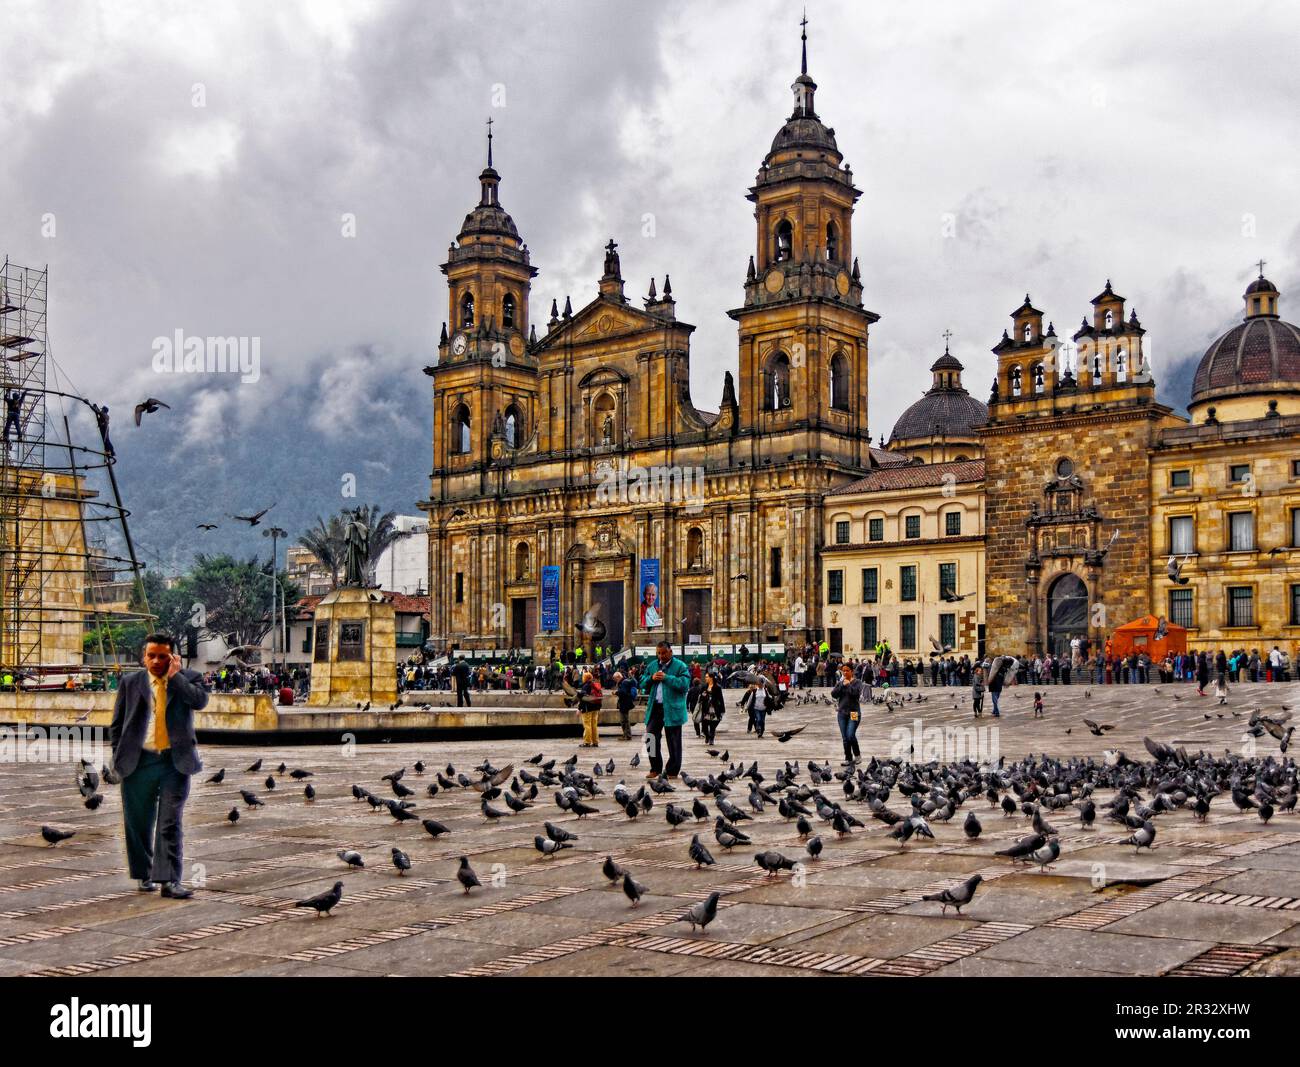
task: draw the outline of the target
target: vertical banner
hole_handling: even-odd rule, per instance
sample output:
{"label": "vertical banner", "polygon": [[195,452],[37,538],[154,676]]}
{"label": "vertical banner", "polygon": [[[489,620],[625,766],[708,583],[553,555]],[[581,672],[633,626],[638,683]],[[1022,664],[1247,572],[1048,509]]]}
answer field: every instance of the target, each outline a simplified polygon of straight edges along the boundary
{"label": "vertical banner", "polygon": [[541,630],[548,632],[553,632],[559,629],[560,578],[560,567],[556,565],[548,565],[541,568]]}
{"label": "vertical banner", "polygon": [[655,630],[662,627],[662,609],[660,597],[660,562],[658,558],[647,559],[643,558],[639,564],[639,629],[644,630]]}

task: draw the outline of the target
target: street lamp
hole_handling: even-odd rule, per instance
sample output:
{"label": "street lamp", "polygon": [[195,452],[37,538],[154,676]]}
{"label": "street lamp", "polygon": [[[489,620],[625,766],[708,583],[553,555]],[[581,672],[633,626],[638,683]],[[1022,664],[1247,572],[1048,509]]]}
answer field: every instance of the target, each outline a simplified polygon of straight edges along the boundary
{"label": "street lamp", "polygon": [[[277,546],[279,538],[287,538],[288,534],[284,529],[274,525],[262,531],[262,536],[272,538],[272,577],[275,579],[273,589],[272,620],[273,633],[280,639],[282,658],[287,661],[287,637],[279,633],[280,628],[276,625],[275,610],[275,589],[280,589],[281,611],[281,621],[285,616],[283,591],[278,580],[278,563]],[[275,637],[273,637],[272,654],[272,659],[274,662],[275,644]]]}

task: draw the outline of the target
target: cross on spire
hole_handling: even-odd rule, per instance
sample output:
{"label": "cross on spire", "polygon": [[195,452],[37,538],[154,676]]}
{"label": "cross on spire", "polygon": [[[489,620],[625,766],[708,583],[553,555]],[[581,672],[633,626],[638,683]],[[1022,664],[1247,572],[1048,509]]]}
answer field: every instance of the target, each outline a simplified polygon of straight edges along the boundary
{"label": "cross on spire", "polygon": [[492,142],[493,136],[491,128],[494,120],[491,116],[486,120],[487,130],[488,153],[487,158],[487,167],[491,169],[493,165],[492,158]]}
{"label": "cross on spire", "polygon": [[951,329],[946,329],[943,333],[945,340],[945,354],[949,354],[949,346],[948,342],[953,335]]}
{"label": "cross on spire", "polygon": [[807,40],[806,27],[808,23],[806,16],[806,6],[800,23],[801,27],[801,74],[807,74]]}
{"label": "cross on spire", "polygon": [[1258,261],[1259,278],[1263,280],[1263,271],[1266,261],[1262,259]]}

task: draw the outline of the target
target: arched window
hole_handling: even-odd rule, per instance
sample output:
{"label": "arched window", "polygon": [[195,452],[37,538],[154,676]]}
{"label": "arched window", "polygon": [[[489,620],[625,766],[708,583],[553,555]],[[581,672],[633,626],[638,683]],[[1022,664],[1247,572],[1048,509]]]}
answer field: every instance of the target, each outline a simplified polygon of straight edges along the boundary
{"label": "arched window", "polygon": [[764,389],[764,409],[773,411],[782,410],[791,407],[790,392],[790,361],[784,353],[778,352],[769,360]]}
{"label": "arched window", "polygon": [[1025,323],[1023,331],[1023,338],[1026,343],[1032,341],[1032,325],[1029,323]]}
{"label": "arched window", "polygon": [[1102,358],[1100,352],[1094,353],[1092,375],[1094,385],[1100,385],[1103,375]]}
{"label": "arched window", "polygon": [[839,258],[839,240],[838,229],[834,221],[829,221],[826,226],[826,257],[828,261],[837,262]]}
{"label": "arched window", "polygon": [[471,446],[471,422],[469,408],[464,404],[460,404],[454,412],[452,420],[451,451],[457,454],[466,454],[470,452]]}
{"label": "arched window", "polygon": [[506,446],[513,449],[519,447],[521,438],[522,416],[517,406],[513,404],[506,409],[504,423],[504,433]]}
{"label": "arched window", "polygon": [[609,393],[602,393],[596,400],[593,406],[593,440],[597,446],[613,446],[617,439],[616,412],[616,404],[614,399]]}
{"label": "arched window", "polygon": [[775,261],[780,262],[792,259],[793,235],[792,224],[787,220],[782,220],[777,226],[775,231],[776,243],[776,250]]}
{"label": "arched window", "polygon": [[1018,397],[1022,395],[1022,372],[1019,365],[1016,365],[1011,368],[1010,375],[1010,391],[1012,396]]}
{"label": "arched window", "polygon": [[473,294],[467,290],[461,298],[460,307],[461,326],[466,328],[474,326],[475,321],[475,304]]}
{"label": "arched window", "polygon": [[1125,350],[1121,348],[1117,351],[1115,360],[1116,382],[1126,382],[1128,379],[1128,360]]}
{"label": "arched window", "polygon": [[502,310],[502,324],[505,329],[514,328],[515,324],[516,303],[513,295],[508,293],[503,297]]}
{"label": "arched window", "polygon": [[844,411],[849,411],[849,363],[843,353],[836,353],[832,358],[830,366],[830,407],[835,410]]}
{"label": "arched window", "polygon": [[692,527],[687,531],[686,554],[688,567],[702,567],[704,563],[703,531],[698,527]]}
{"label": "arched window", "polygon": [[1109,330],[1113,329],[1114,323],[1114,318],[1113,311],[1108,309],[1105,313],[1104,319],[1105,329]]}
{"label": "arched window", "polygon": [[527,578],[529,574],[529,545],[525,542],[520,542],[516,544],[515,553],[515,578],[519,580]]}
{"label": "arched window", "polygon": [[1045,371],[1043,363],[1036,363],[1032,368],[1033,384],[1034,392],[1039,395],[1045,391]]}

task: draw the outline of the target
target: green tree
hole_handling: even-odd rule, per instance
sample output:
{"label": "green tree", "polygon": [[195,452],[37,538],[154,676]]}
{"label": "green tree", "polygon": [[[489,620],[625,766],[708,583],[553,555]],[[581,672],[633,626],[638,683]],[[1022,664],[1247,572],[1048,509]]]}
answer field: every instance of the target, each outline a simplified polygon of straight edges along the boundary
{"label": "green tree", "polygon": [[[260,644],[272,626],[272,602],[273,590],[271,563],[253,558],[238,560],[227,554],[214,555],[198,554],[192,572],[182,580],[186,602],[200,605],[199,617],[204,621],[200,631],[203,636],[220,637],[231,647]],[[278,576],[284,587],[285,604],[292,605],[301,597],[300,588],[282,570]]]}
{"label": "green tree", "polygon": [[[343,509],[327,521],[318,516],[315,526],[300,537],[298,543],[313,553],[324,568],[330,571],[332,588],[338,588],[346,557],[346,526],[352,509]],[[391,510],[381,514],[379,506],[364,506],[366,524],[370,533],[368,547],[366,571],[366,584],[372,587],[376,584],[375,568],[382,553],[395,542],[409,535],[397,530],[394,524],[397,513]]]}

